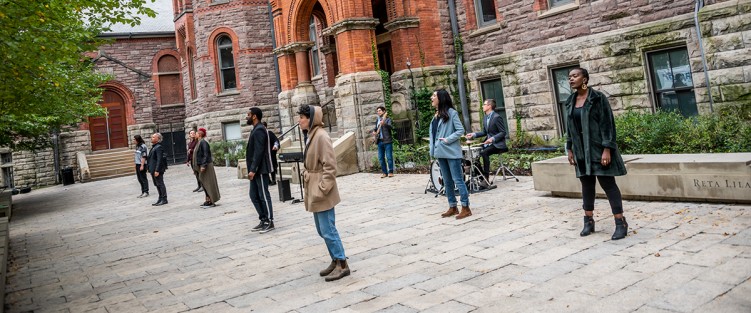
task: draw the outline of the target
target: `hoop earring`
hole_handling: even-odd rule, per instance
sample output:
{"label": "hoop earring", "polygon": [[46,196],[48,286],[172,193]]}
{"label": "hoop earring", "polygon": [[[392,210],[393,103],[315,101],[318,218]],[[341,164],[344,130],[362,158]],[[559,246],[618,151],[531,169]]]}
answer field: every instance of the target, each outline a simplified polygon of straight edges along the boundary
{"label": "hoop earring", "polygon": [[587,84],[586,83],[582,85],[582,90],[587,90],[588,88]]}

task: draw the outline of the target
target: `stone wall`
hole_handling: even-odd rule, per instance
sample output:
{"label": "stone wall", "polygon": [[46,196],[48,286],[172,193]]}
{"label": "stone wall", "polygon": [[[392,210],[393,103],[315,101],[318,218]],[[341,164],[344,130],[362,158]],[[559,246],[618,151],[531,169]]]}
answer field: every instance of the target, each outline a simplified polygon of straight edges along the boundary
{"label": "stone wall", "polygon": [[[195,33],[195,57],[194,61],[197,99],[187,101],[186,116],[190,119],[209,113],[223,114],[235,110],[247,111],[249,107],[260,106],[269,122],[278,124],[277,99],[278,90],[276,83],[268,7],[266,2],[250,1],[235,1],[217,4],[206,1],[193,1],[193,18]],[[237,89],[222,91],[218,83],[219,77],[215,42],[217,35],[227,33],[233,40],[234,65],[237,79]],[[190,99],[190,91],[188,62],[183,62],[183,74],[186,99]]]}
{"label": "stone wall", "polygon": [[[512,119],[516,110],[523,116],[523,129],[542,135],[558,136],[557,111],[551,75],[551,69],[575,64],[588,69],[591,77],[590,86],[606,94],[616,114],[628,108],[652,110],[654,106],[645,58],[646,53],[660,49],[683,46],[688,50],[697,105],[701,114],[709,111],[709,101],[702,67],[700,50],[694,28],[693,14],[690,13],[594,35],[584,36],[562,42],[482,58],[468,57],[474,59],[466,64],[471,87],[469,92],[471,108],[477,110],[480,97],[479,86],[481,81],[500,78],[502,82],[509,127],[513,135],[517,127]],[[704,7],[700,16],[715,107],[728,103],[737,103],[751,94],[751,39],[751,1],[732,1]]]}
{"label": "stone wall", "polygon": [[375,152],[367,150],[370,140],[370,136],[369,132],[372,128],[373,119],[376,115],[375,111],[378,106],[384,106],[383,87],[380,75],[374,71],[369,72],[363,72],[337,76],[336,85],[334,92],[338,130],[342,134],[350,131],[355,133],[359,167],[361,171],[371,166],[372,158]]}
{"label": "stone wall", "polygon": [[[36,151],[15,151],[12,153],[13,163],[13,173],[14,183],[16,187],[29,186],[38,187],[52,185],[56,183],[56,179],[54,169],[54,155],[52,147]],[[68,167],[73,169],[75,178],[78,179],[78,166],[76,156],[77,151],[83,151],[90,152],[91,148],[90,135],[88,130],[83,130],[79,131],[72,131],[61,133],[59,137],[59,159],[60,171]]]}

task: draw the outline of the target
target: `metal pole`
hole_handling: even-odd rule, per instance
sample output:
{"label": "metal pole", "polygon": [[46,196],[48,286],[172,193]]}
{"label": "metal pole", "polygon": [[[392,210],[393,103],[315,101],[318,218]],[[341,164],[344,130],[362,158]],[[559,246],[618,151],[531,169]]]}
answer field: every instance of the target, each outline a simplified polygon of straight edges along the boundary
{"label": "metal pole", "polygon": [[694,14],[695,25],[697,36],[697,40],[699,44],[703,68],[709,100],[709,104],[710,112],[714,113],[713,108],[713,100],[711,90],[710,79],[709,79],[707,63],[706,58],[700,26],[698,18],[698,13],[700,9],[704,6],[704,0],[697,0],[696,2]]}
{"label": "metal pole", "polygon": [[[470,129],[470,122],[469,117],[470,113],[467,105],[463,66],[463,61],[461,55],[458,55],[458,51],[456,51],[456,45],[454,45],[454,51],[456,55],[456,63],[459,95],[465,129]],[[448,0],[450,19],[451,21],[452,33],[454,40],[460,36],[458,29],[456,10],[454,0]]]}

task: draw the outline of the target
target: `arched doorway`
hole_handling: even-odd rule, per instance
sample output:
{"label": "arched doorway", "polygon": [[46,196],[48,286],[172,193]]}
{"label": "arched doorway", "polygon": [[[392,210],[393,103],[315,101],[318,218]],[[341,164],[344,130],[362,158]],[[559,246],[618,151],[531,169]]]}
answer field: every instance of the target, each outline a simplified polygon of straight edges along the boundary
{"label": "arched doorway", "polygon": [[105,116],[95,117],[89,118],[89,126],[93,151],[126,147],[128,146],[126,126],[126,121],[125,102],[122,96],[115,92],[110,90],[105,90],[102,99],[99,104],[108,111]]}

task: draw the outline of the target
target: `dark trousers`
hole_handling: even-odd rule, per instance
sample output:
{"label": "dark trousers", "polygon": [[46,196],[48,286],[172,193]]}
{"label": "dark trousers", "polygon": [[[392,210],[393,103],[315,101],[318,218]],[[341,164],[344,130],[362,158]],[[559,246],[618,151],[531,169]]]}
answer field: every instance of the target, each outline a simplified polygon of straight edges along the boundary
{"label": "dark trousers", "polygon": [[167,201],[167,196],[166,187],[164,183],[164,172],[160,173],[159,172],[159,176],[154,176],[154,173],[151,174],[153,183],[157,189],[159,197],[159,200]]}
{"label": "dark trousers", "polygon": [[271,175],[271,181],[276,181],[276,173],[279,169],[278,170],[277,151],[273,150],[271,152],[272,161],[273,171],[270,175]]}
{"label": "dark trousers", "polygon": [[253,180],[250,181],[249,196],[258,214],[261,221],[273,221],[273,212],[270,194],[268,188],[270,179],[269,174],[256,174]]}
{"label": "dark trousers", "polygon": [[595,193],[595,181],[597,180],[602,188],[605,192],[609,201],[611,208],[612,214],[622,214],[623,212],[622,199],[620,191],[613,176],[583,176],[579,178],[582,186],[583,210],[587,211],[594,211]]}
{"label": "dark trousers", "polygon": [[489,180],[490,164],[490,156],[494,154],[499,154],[506,151],[499,149],[492,145],[485,146],[480,152],[480,156],[482,157],[482,165],[481,170],[484,177]]}
{"label": "dark trousers", "polygon": [[143,193],[147,193],[149,192],[149,188],[148,181],[146,173],[147,173],[147,169],[144,165],[144,170],[140,170],[141,165],[139,164],[135,164],[135,169],[137,178],[139,183],[141,187],[141,192]]}

